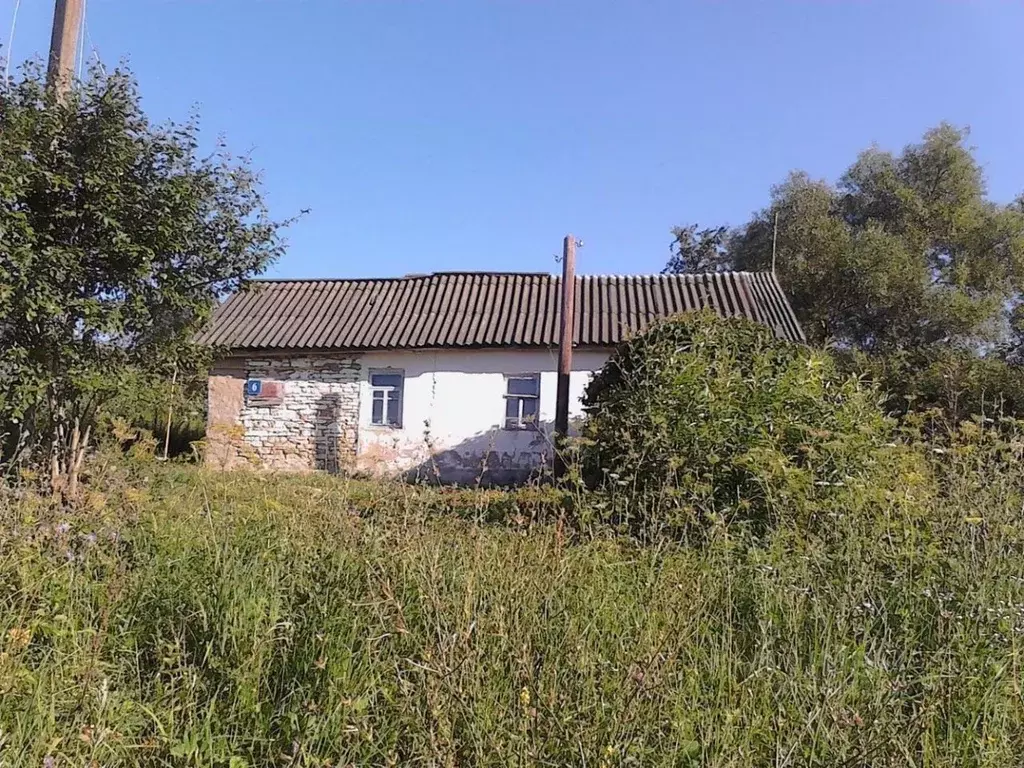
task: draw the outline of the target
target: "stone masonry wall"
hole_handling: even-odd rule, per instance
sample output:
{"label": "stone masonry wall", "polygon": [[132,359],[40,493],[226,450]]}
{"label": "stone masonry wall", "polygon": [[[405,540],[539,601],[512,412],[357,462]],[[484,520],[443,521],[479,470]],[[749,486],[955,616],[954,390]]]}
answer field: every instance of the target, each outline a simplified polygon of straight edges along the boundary
{"label": "stone masonry wall", "polygon": [[[358,435],[360,362],[351,356],[324,356],[249,359],[236,366],[228,383],[211,375],[210,392],[212,401],[216,386],[217,391],[237,387],[241,392],[245,379],[263,379],[283,382],[283,397],[280,405],[256,405],[242,397],[233,426],[228,413],[220,414],[216,425],[211,409],[210,434],[217,433],[217,439],[212,439],[208,455],[212,464],[225,468],[246,465],[278,470],[305,471],[316,469],[336,472],[350,465],[355,458]],[[212,374],[222,373],[216,368]]]}

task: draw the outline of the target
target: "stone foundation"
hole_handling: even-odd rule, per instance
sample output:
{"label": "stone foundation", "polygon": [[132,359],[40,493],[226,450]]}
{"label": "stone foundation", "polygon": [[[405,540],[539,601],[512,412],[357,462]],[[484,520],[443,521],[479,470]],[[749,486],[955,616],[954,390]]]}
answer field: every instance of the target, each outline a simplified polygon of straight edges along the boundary
{"label": "stone foundation", "polygon": [[[207,464],[224,469],[245,466],[277,470],[300,471],[321,470],[336,472],[351,466],[355,458],[358,434],[360,362],[349,356],[318,355],[313,357],[230,359],[218,363],[211,372],[208,388],[209,398]],[[279,405],[259,405],[246,401],[243,385],[248,378],[283,382],[283,398]]]}

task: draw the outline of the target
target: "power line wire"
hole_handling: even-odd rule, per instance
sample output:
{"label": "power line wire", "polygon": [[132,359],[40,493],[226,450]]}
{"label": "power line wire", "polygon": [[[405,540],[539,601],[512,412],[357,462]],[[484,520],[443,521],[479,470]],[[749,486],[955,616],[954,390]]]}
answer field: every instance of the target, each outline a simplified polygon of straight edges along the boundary
{"label": "power line wire", "polygon": [[78,57],[77,75],[77,79],[81,81],[84,62],[86,57],[85,50],[85,37],[87,10],[87,0],[83,0],[82,7],[82,12],[80,26],[78,32],[78,44],[76,53]]}
{"label": "power line wire", "polygon": [[84,46],[88,45],[90,52],[101,71],[105,76],[106,71],[98,52],[98,49],[92,41],[87,20],[83,13],[83,28],[84,32],[82,44]]}
{"label": "power line wire", "polygon": [[4,62],[4,78],[5,84],[9,77],[9,71],[17,20],[21,0],[15,0],[14,9],[7,51],[7,55]]}

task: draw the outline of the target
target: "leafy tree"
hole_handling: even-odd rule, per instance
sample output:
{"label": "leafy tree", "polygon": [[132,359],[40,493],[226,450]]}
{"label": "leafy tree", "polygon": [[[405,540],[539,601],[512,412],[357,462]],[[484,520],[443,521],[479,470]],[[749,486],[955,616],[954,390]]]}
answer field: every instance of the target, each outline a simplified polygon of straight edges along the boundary
{"label": "leafy tree", "polygon": [[[967,144],[968,132],[943,123],[897,155],[875,148],[863,152],[835,185],[796,172],[772,190],[770,204],[743,227],[712,237],[714,258],[705,258],[704,233],[722,233],[722,229],[706,230],[695,238],[696,227],[678,229],[668,271],[697,271],[707,267],[746,270],[770,270],[774,245],[779,277],[812,343],[830,345],[849,355],[894,356],[890,362],[911,361],[917,353],[927,352],[930,365],[945,353],[960,364],[967,358],[996,354],[1010,360],[1020,347],[1018,329],[1024,326],[1014,311],[1024,288],[1024,201],[1002,205],[987,199],[983,172]],[[914,371],[887,365],[874,368],[887,370],[897,379]]]}
{"label": "leafy tree", "polygon": [[0,84],[0,349],[0,429],[14,436],[18,454],[49,460],[53,485],[73,494],[79,466],[98,410],[116,394],[128,371],[168,377],[173,366],[191,367],[200,355],[190,341],[220,295],[241,287],[248,278],[263,271],[282,252],[281,223],[268,218],[256,174],[246,160],[234,160],[221,142],[211,155],[200,154],[198,123],[152,125],[142,110],[137,86],[129,72],[93,72],[61,99],[48,87],[39,66],[27,65],[21,77]]}
{"label": "leafy tree", "polygon": [[[997,341],[1004,330],[1008,303],[1019,295],[1024,285],[1024,202],[1001,205],[986,199],[983,172],[966,144],[968,132],[944,124],[928,132],[921,143],[907,146],[899,156],[874,148],[863,152],[835,186],[797,172],[771,191],[771,204],[745,225],[725,235],[721,227],[696,234],[696,227],[678,228],[668,271],[704,271],[708,266],[744,270],[770,270],[777,214],[776,270],[813,340],[868,350],[905,349],[937,342]],[[711,259],[701,256],[709,249],[717,255]]]}
{"label": "leafy tree", "polygon": [[672,230],[673,240],[671,247],[671,256],[665,271],[671,273],[699,273],[719,271],[727,266],[729,257],[727,245],[729,233],[728,228],[723,226],[698,231],[697,224],[683,227],[677,227]]}

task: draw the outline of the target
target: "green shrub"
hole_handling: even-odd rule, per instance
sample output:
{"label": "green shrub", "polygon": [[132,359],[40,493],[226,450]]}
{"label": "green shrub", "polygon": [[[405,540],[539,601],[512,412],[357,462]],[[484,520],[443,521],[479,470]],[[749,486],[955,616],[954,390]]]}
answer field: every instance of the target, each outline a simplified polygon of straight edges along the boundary
{"label": "green shrub", "polygon": [[874,472],[889,460],[892,426],[879,407],[879,394],[855,378],[842,376],[826,354],[777,340],[769,330],[752,322],[720,319],[710,313],[697,313],[663,322],[624,344],[589,385],[585,399],[588,420],[584,441],[588,476],[621,502],[613,504],[615,514],[636,524],[677,529],[710,519],[752,522],[759,530],[776,522],[780,513],[808,523],[837,492],[849,493],[852,486],[871,481]]}
{"label": "green shrub", "polygon": [[[977,416],[990,418],[1002,416],[1024,417],[1024,369],[1019,362],[1007,362],[998,355],[979,357],[976,350],[968,348],[924,348],[875,355],[846,351],[836,356],[841,369],[876,383],[887,395],[884,405],[887,412],[902,419],[916,413],[939,412],[944,422],[953,426]],[[929,420],[934,427],[937,421],[933,418]]]}

